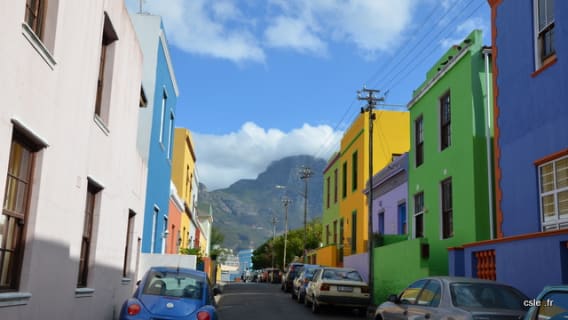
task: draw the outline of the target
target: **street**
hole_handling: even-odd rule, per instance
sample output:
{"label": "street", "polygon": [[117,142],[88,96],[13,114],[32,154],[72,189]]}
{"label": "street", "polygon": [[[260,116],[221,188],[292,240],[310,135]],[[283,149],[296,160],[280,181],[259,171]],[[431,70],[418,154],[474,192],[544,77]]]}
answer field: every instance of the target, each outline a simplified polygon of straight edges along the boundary
{"label": "street", "polygon": [[291,294],[282,292],[279,284],[255,283],[232,283],[223,285],[217,308],[220,320],[230,319],[234,320],[257,319],[285,320],[290,319],[298,320],[309,319],[365,319],[364,315],[359,315],[353,310],[330,308],[324,308],[317,314],[312,314],[311,309],[291,299]]}

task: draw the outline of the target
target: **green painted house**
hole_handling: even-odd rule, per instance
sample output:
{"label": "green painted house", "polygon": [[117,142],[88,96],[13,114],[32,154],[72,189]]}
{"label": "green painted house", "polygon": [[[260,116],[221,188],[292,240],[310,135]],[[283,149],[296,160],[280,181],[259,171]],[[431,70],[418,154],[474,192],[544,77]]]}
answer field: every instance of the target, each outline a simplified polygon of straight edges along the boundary
{"label": "green painted house", "polygon": [[462,244],[491,238],[493,221],[492,176],[492,124],[487,120],[491,118],[492,99],[486,88],[491,88],[491,61],[490,50],[482,45],[482,31],[476,30],[459,44],[453,46],[427,73],[426,80],[414,93],[408,107],[410,114],[411,146],[409,154],[408,183],[408,234],[406,240],[375,248],[375,303],[384,300],[391,293],[396,293],[418,278],[430,275],[448,275],[448,249]]}
{"label": "green painted house", "polygon": [[333,266],[337,266],[341,265],[341,258],[337,246],[340,242],[341,236],[341,218],[339,210],[339,206],[341,199],[339,194],[340,164],[340,154],[337,152],[331,156],[323,173],[323,183],[322,228],[322,248],[318,249],[317,256],[317,263],[321,265]]}

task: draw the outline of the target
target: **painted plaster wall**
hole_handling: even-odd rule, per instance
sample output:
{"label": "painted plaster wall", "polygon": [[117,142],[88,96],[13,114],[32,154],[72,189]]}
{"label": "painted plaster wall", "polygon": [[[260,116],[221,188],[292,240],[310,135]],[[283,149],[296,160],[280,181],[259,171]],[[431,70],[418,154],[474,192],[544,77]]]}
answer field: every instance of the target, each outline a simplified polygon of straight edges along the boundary
{"label": "painted plaster wall", "polygon": [[[339,173],[340,177],[339,191],[340,205],[340,215],[344,219],[345,255],[361,253],[367,250],[365,244],[368,237],[368,216],[367,201],[363,191],[365,182],[369,179],[370,175],[368,171],[368,114],[364,113],[357,118],[343,136],[341,143],[341,152]],[[409,112],[375,110],[376,118],[374,123],[373,140],[373,171],[378,172],[392,161],[393,154],[403,154],[409,150]],[[356,230],[357,236],[351,241],[356,241],[356,251],[351,252],[351,244],[346,240],[352,238],[352,216],[354,212],[357,216]],[[356,188],[353,188],[353,156],[356,152],[357,156],[357,175]],[[347,169],[346,179],[347,195],[343,198],[343,179],[344,163]]]}
{"label": "painted plaster wall", "polygon": [[423,239],[411,239],[413,240],[404,241],[380,247],[374,249],[373,256],[375,257],[374,288],[374,293],[375,303],[385,302],[390,294],[398,294],[405,288],[414,281],[423,277],[429,276],[428,264],[425,259],[420,258],[420,247]]}
{"label": "painted plaster wall", "polygon": [[[148,175],[147,192],[144,219],[144,228],[142,242],[142,252],[149,253],[161,253],[165,247],[163,243],[163,233],[166,226],[164,225],[169,201],[169,186],[171,174],[171,150],[173,146],[173,131],[170,136],[170,129],[174,129],[174,120],[170,118],[175,115],[176,103],[178,94],[176,81],[173,72],[165,38],[164,30],[160,17],[146,14],[133,14],[132,18],[145,56],[144,63],[156,67],[153,70],[145,65],[143,83],[144,88],[153,88],[153,95],[150,90],[146,95],[152,97],[149,102],[152,106],[150,120],[151,133],[149,137]],[[164,91],[167,96],[164,120],[162,125],[162,107]],[[153,219],[156,211],[157,218]],[[156,61],[152,61],[154,54]],[[162,134],[162,139],[160,142],[160,134]],[[152,243],[152,235],[154,235],[154,240]],[[156,226],[152,226],[155,220]]]}
{"label": "painted plaster wall", "polygon": [[[503,215],[503,236],[508,236],[541,231],[539,202],[538,173],[535,161],[568,148],[568,109],[565,104],[568,99],[568,30],[565,25],[568,21],[568,1],[555,1],[555,17],[556,25],[554,33],[557,56],[557,62],[535,77],[531,76],[535,69],[535,62],[533,32],[533,12],[532,1],[526,1],[521,4],[511,1],[502,1],[497,8],[494,26],[498,33],[495,44],[497,51],[496,59],[497,71],[496,78],[498,93],[496,102],[498,109],[497,125],[499,132],[497,144],[499,151],[500,184],[502,196],[501,207]],[[526,53],[519,56],[519,52]]]}
{"label": "painted plaster wall", "polygon": [[[470,242],[489,238],[489,208],[488,173],[485,132],[483,126],[486,106],[485,99],[485,76],[480,76],[484,71],[484,61],[480,51],[482,38],[480,32],[473,32],[469,37],[472,41],[471,46],[463,57],[445,74],[436,81],[411,107],[411,137],[415,136],[414,120],[423,117],[424,151],[424,162],[416,168],[415,142],[413,137],[412,148],[409,154],[409,204],[408,209],[411,234],[414,238],[414,196],[420,192],[424,192],[424,235],[430,246],[430,273],[443,275],[448,273],[448,260],[446,248]],[[441,219],[441,182],[448,178],[452,179],[453,236],[442,240]],[[440,152],[439,100],[449,89],[451,97],[451,146]],[[447,59],[448,55],[457,56],[453,47],[441,60]]]}
{"label": "painted plaster wall", "polygon": [[338,259],[337,254],[337,246],[333,245],[329,245],[322,248],[317,248],[316,260],[315,264],[316,264],[324,266],[337,266]]}
{"label": "painted plaster wall", "polygon": [[379,231],[379,213],[384,212],[384,234],[398,234],[399,225],[398,208],[399,204],[408,202],[407,201],[408,186],[407,181],[396,187],[386,194],[373,200],[373,232],[376,233]]}
{"label": "painted plaster wall", "polygon": [[[326,169],[323,173],[323,202],[322,206],[323,210],[322,219],[322,224],[323,230],[322,241],[325,246],[332,244],[336,245],[339,240],[339,225],[340,217],[339,210],[341,198],[340,193],[340,168],[337,154],[334,154],[331,158]],[[327,197],[328,191],[329,193],[329,208]],[[335,221],[337,230],[334,230],[334,223]],[[335,232],[337,241],[334,241],[334,234]],[[328,178],[329,179],[329,192],[328,190]],[[329,235],[327,234],[327,230],[329,230]],[[335,189],[337,185],[337,191]],[[335,196],[337,192],[337,198]]]}
{"label": "painted plaster wall", "polygon": [[344,257],[344,267],[353,268],[357,270],[360,274],[363,277],[364,281],[368,281],[369,273],[369,264],[368,253],[363,253],[359,254],[356,254]]}
{"label": "painted plaster wall", "polygon": [[514,286],[531,298],[535,298],[545,285],[568,284],[568,246],[568,232],[544,237],[540,237],[501,242],[490,244],[481,244],[477,246],[467,246],[463,252],[464,260],[465,276],[476,276],[476,270],[475,251],[495,249],[497,280]]}
{"label": "painted plaster wall", "polygon": [[[4,198],[11,139],[15,121],[48,144],[38,154],[34,173],[22,273],[18,293],[28,293],[33,297],[20,306],[0,307],[0,319],[111,319],[122,303],[132,292],[136,267],[136,248],[130,254],[128,280],[121,281],[129,210],[136,212],[133,234],[134,239],[140,236],[145,195],[146,166],[136,148],[136,140],[142,65],[142,54],[132,25],[123,2],[95,1],[84,2],[68,1],[50,1],[57,20],[53,45],[48,50],[55,63],[50,66],[39,53],[42,47],[25,37],[23,24],[26,1],[18,0],[2,4],[2,12],[0,41],[11,44],[0,48],[0,69],[4,75],[0,88],[4,102],[0,112],[0,194]],[[88,177],[100,183],[104,187],[98,200],[88,286],[92,291],[79,299],[76,294]],[[103,125],[94,120],[94,110],[104,12],[108,14],[119,39],[111,47],[113,67],[107,74],[112,78],[110,94],[105,99],[110,109],[108,121]],[[0,293],[1,300],[12,293]]]}
{"label": "painted plaster wall", "polygon": [[166,241],[166,253],[171,254],[175,254],[179,253],[178,240],[181,236],[182,227],[181,224],[181,217],[184,213],[183,208],[183,204],[180,199],[177,195],[177,191],[173,183],[171,183],[170,188],[170,195],[168,215],[168,227],[167,225],[168,235]]}

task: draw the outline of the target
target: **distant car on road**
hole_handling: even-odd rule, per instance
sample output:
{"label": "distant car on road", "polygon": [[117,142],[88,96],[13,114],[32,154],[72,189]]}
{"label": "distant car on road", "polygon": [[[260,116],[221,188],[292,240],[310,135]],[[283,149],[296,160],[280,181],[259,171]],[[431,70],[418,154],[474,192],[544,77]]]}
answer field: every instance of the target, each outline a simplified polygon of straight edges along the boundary
{"label": "distant car on road", "polygon": [[350,268],[322,267],[316,271],[312,279],[307,286],[304,301],[305,305],[310,306],[313,313],[317,313],[322,306],[334,306],[355,308],[364,314],[370,302],[370,293],[368,285],[363,279],[357,270]]}
{"label": "distant car on road", "polygon": [[281,285],[281,289],[285,292],[291,292],[293,284],[293,281],[296,277],[301,272],[304,265],[303,263],[290,263],[287,270],[284,275],[282,281]]}
{"label": "distant car on road", "polygon": [[424,319],[434,320],[447,319],[463,320],[492,319],[514,320],[521,319],[529,309],[522,304],[529,299],[518,290],[510,286],[489,280],[460,277],[441,277],[428,277],[415,281],[398,295],[391,295],[387,301],[378,306],[375,312],[375,320]]}
{"label": "distant car on road", "polygon": [[523,305],[530,307],[524,319],[529,320],[533,319],[540,320],[568,320],[568,286],[546,286],[535,299],[525,301]]}
{"label": "distant car on road", "polygon": [[145,274],[134,293],[133,297],[124,302],[120,314],[119,320],[152,320],[156,319],[181,320],[218,320],[214,296],[221,292],[216,288],[212,288],[206,273],[192,269],[169,267],[152,267]]}

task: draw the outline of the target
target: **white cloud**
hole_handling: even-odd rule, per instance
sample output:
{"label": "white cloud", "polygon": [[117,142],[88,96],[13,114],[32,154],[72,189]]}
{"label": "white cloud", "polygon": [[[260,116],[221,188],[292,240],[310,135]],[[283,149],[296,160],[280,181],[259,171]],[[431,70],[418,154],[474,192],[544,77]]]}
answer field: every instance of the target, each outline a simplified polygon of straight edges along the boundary
{"label": "white cloud", "polygon": [[[306,55],[327,56],[330,42],[337,42],[353,46],[366,56],[373,55],[380,51],[391,51],[402,42],[401,34],[412,21],[412,11],[411,0],[306,0],[239,1],[219,0],[215,1],[199,0],[145,0],[144,11],[163,16],[169,40],[172,44],[188,52],[223,59],[227,59],[237,63],[250,62],[264,63],[266,59],[266,48],[290,49]],[[137,0],[127,0],[127,4],[131,10],[137,10]]]}
{"label": "white cloud", "polygon": [[471,18],[456,26],[455,31],[451,37],[441,39],[440,43],[444,51],[453,45],[461,43],[465,38],[468,35],[475,29],[481,29],[486,37],[490,33],[490,28],[487,22],[485,22],[481,17],[475,17]]}
{"label": "white cloud", "polygon": [[195,144],[196,154],[200,180],[211,190],[227,187],[238,180],[247,178],[254,179],[274,160],[278,160],[287,156],[304,154],[311,155],[318,155],[326,160],[335,149],[329,147],[338,146],[341,133],[334,134],[333,129],[327,125],[313,126],[305,124],[300,128],[287,132],[276,129],[263,129],[251,121],[243,124],[239,131],[223,135],[200,134],[196,132],[192,133]]}
{"label": "white cloud", "polygon": [[[230,1],[214,2],[203,0],[193,0],[189,1],[183,0],[146,1],[143,11],[162,16],[168,38],[171,43],[185,51],[201,55],[211,56],[216,58],[227,59],[239,63],[250,61],[264,63],[265,59],[265,52],[260,46],[249,23],[240,23],[244,19],[242,13]],[[128,0],[129,7],[133,7],[132,0]]]}

